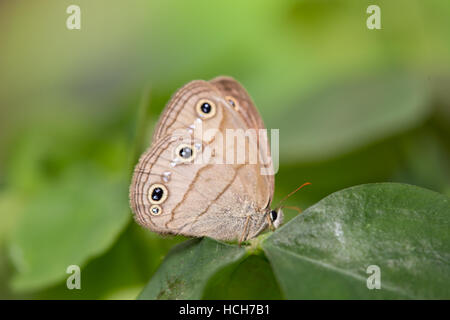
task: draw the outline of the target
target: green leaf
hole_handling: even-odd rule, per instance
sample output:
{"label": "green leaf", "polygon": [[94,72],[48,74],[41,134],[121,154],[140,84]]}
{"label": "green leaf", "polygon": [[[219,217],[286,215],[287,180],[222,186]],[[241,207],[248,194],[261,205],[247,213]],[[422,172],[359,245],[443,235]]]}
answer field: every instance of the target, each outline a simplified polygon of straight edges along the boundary
{"label": "green leaf", "polygon": [[[102,299],[120,288],[126,289],[140,284],[141,278],[141,269],[139,261],[136,257],[135,243],[130,235],[130,227],[121,234],[119,238],[115,243],[113,247],[104,254],[90,261],[81,271],[81,290],[69,290],[65,281],[60,282],[55,286],[49,289],[37,293],[32,299]],[[124,299],[136,298],[137,294],[131,297],[124,297]]]}
{"label": "green leaf", "polygon": [[210,279],[207,287],[206,287],[202,298],[209,300],[220,300],[253,299],[258,300],[281,299],[283,298],[277,282],[272,271],[268,259],[262,255],[250,255],[237,265],[233,264],[219,271]]}
{"label": "green leaf", "polygon": [[203,239],[193,239],[176,246],[173,250],[171,250],[160,267],[141,294],[138,299],[201,299],[205,288],[210,278],[218,271],[232,264],[238,263],[246,254],[246,249],[222,243],[208,238]]}
{"label": "green leaf", "polygon": [[114,244],[112,248],[100,256],[89,261],[86,266],[81,269],[81,290],[68,290],[65,281],[61,282],[47,290],[41,291],[34,295],[32,299],[135,299],[139,294],[149,279],[156,270],[157,266],[173,245],[175,241],[181,241],[176,237],[169,239],[164,239],[142,228],[135,223],[130,223]]}
{"label": "green leaf", "polygon": [[[448,231],[450,226],[450,199],[443,195],[424,189],[408,185],[388,183],[357,186],[337,192],[327,197],[301,214],[279,229],[264,241],[262,245],[271,264],[285,297],[289,299],[349,299],[408,298],[450,298],[450,235]],[[366,272],[369,265],[377,265],[381,271],[381,290],[369,290],[366,285],[367,278],[371,275]]]}
{"label": "green leaf", "polygon": [[[364,147],[334,158],[324,161],[303,163],[288,165],[280,165],[279,173],[276,178],[276,189],[273,203],[277,203],[285,196],[303,182],[310,181],[312,185],[303,189],[297,194],[289,198],[285,203],[288,206],[295,206],[306,209],[332,193],[352,186],[383,181],[390,181],[395,173],[401,165],[404,158],[402,146],[402,136],[398,136],[376,143]],[[284,210],[286,223],[292,217],[296,216],[298,212],[291,210]],[[400,182],[409,182],[405,180]]]}
{"label": "green leaf", "polygon": [[30,205],[24,211],[10,242],[10,254],[17,272],[12,281],[13,288],[18,291],[27,291],[48,286],[67,277],[66,270],[69,265],[76,265],[83,266],[89,258],[96,256],[110,247],[130,218],[127,203],[127,193],[126,184],[120,179],[111,178],[96,167],[84,166],[74,166],[66,171],[61,179],[45,188],[30,201]]}
{"label": "green leaf", "polygon": [[[450,270],[450,236],[448,232],[450,224],[450,198],[425,189],[403,184],[383,183],[357,186],[334,193],[310,208],[273,233],[264,234],[253,240],[246,250],[235,245],[229,245],[207,238],[187,241],[171,251],[140,296],[141,299],[277,299],[281,298],[294,299],[382,299],[449,298]],[[368,289],[367,282],[373,271],[368,273],[368,266],[378,266],[380,270],[381,289]]]}
{"label": "green leaf", "polygon": [[325,159],[348,152],[356,148],[405,131],[418,125],[429,115],[428,94],[428,88],[422,79],[406,74],[384,74],[356,79],[325,88],[293,103],[291,108],[283,112],[268,124],[273,127],[281,127],[280,139],[282,139],[280,154],[284,158],[284,163],[298,161],[302,162]]}
{"label": "green leaf", "polygon": [[450,152],[445,150],[444,139],[438,136],[436,130],[431,130],[431,128],[424,128],[408,136],[404,137],[402,145],[400,147],[404,154],[404,164],[394,175],[395,181],[421,186],[439,192],[444,193],[450,189]]}

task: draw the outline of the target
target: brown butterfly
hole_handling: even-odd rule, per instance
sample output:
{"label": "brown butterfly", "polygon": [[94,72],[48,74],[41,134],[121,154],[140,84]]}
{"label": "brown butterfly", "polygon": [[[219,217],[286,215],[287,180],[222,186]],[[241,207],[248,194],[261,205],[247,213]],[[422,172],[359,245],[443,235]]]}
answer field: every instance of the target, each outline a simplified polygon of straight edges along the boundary
{"label": "brown butterfly", "polygon": [[[244,241],[252,238],[268,228],[277,228],[283,220],[282,209],[270,210],[274,189],[274,177],[267,135],[251,134],[246,133],[265,131],[264,123],[246,90],[235,79],[222,76],[209,81],[195,80],[184,86],[175,93],[167,105],[156,127],[151,147],[141,157],[135,169],[130,190],[130,202],[136,221],[143,226],[161,234],[177,234],[196,237],[206,236],[220,240],[235,240]],[[236,132],[244,133],[244,138],[237,143],[229,143],[238,139]],[[227,137],[228,132],[235,133],[231,140]],[[244,155],[239,162],[239,153]],[[234,159],[229,161],[228,156]]]}

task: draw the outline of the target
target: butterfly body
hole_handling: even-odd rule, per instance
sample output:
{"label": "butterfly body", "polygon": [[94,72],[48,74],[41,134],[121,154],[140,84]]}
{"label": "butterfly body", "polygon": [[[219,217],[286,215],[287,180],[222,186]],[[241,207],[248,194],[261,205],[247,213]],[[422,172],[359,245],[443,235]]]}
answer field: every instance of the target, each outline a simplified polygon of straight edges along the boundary
{"label": "butterfly body", "polygon": [[178,234],[197,237],[207,236],[219,240],[237,240],[241,241],[252,238],[271,226],[278,226],[282,220],[282,213],[277,214],[274,221],[270,206],[273,195],[274,181],[270,152],[266,136],[257,132],[265,129],[261,118],[245,89],[234,79],[227,77],[219,77],[209,81],[194,80],[176,92],[166,107],[156,127],[151,147],[141,157],[135,169],[130,190],[130,202],[136,221],[143,226],[161,234]]}

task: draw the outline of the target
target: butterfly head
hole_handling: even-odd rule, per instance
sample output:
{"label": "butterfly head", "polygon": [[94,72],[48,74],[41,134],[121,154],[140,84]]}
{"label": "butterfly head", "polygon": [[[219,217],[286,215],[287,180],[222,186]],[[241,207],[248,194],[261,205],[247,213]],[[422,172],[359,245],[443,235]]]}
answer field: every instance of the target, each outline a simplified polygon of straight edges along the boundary
{"label": "butterfly head", "polygon": [[282,224],[284,215],[281,208],[277,208],[276,210],[271,210],[266,214],[268,214],[268,218],[272,227],[276,229],[277,228]]}
{"label": "butterfly head", "polygon": [[267,214],[267,218],[269,222],[269,225],[271,229],[275,229],[277,228],[282,224],[283,220],[283,215],[282,208],[286,208],[293,209],[299,212],[301,214],[302,210],[296,207],[288,206],[283,205],[284,202],[291,196],[299,190],[305,186],[312,184],[308,182],[306,182],[283,198],[279,203],[275,210],[269,210]]}

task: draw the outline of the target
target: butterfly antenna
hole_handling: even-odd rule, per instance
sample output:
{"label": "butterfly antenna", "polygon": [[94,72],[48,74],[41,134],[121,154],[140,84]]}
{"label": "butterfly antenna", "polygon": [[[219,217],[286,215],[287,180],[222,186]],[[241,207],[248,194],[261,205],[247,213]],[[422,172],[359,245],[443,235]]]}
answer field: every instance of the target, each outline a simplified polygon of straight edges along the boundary
{"label": "butterfly antenna", "polygon": [[280,208],[283,203],[291,196],[301,189],[302,188],[308,185],[312,185],[311,184],[310,182],[307,182],[303,184],[297,188],[293,191],[291,192],[280,201],[276,207],[276,208]]}
{"label": "butterfly antenna", "polygon": [[298,213],[302,213],[302,209],[298,208],[300,207],[292,206],[283,206],[280,208],[285,209],[291,209],[297,211]]}

